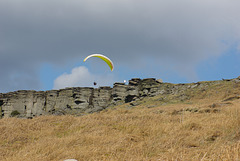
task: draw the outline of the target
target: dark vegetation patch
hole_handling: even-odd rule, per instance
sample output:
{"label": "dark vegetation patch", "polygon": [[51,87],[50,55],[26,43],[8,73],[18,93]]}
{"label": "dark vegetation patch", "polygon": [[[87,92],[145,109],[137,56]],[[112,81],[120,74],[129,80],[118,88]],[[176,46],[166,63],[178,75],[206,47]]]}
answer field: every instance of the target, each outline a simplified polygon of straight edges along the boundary
{"label": "dark vegetation patch", "polygon": [[14,117],[20,115],[20,114],[21,113],[16,110],[15,110],[11,112],[11,117]]}

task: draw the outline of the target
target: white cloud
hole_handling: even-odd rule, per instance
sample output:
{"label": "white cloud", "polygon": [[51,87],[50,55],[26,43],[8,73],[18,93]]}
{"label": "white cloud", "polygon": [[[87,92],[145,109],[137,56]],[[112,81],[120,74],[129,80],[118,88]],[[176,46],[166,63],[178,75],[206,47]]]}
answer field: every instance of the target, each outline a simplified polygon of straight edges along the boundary
{"label": "white cloud", "polygon": [[113,76],[114,75],[95,75],[89,72],[89,71],[86,67],[82,66],[78,66],[80,67],[73,68],[70,74],[65,73],[61,75],[54,80],[54,89],[61,89],[67,87],[93,87],[93,82],[97,82],[98,85],[96,86],[111,86],[114,81]]}

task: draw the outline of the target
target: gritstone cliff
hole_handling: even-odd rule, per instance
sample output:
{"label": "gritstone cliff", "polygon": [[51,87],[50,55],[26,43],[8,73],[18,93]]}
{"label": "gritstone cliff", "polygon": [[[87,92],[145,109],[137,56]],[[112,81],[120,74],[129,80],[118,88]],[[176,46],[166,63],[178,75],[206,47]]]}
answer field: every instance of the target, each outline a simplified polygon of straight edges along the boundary
{"label": "gritstone cliff", "polygon": [[222,81],[231,81],[236,83],[240,83],[240,77],[234,79],[217,81],[204,82],[181,84],[162,83],[162,81],[154,78],[150,78],[144,79],[134,78],[129,81],[128,86],[123,83],[115,83],[113,88],[109,87],[89,88],[91,87],[78,87],[68,88],[57,90],[42,91],[38,91],[22,90],[13,92],[5,93],[0,93],[0,118],[16,116],[22,118],[31,118],[36,116],[45,115],[61,115],[66,114],[81,115],[89,113],[97,112],[112,106],[131,102],[133,106],[134,103],[146,97],[152,97],[158,95],[165,95],[170,94],[177,95],[178,99],[188,99],[187,89],[202,88],[206,88],[211,84],[216,84]]}

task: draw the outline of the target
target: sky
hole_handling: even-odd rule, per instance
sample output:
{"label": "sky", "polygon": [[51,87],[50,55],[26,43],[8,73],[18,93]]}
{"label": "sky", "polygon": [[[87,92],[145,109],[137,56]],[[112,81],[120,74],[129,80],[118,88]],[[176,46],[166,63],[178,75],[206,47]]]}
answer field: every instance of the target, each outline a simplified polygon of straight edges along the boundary
{"label": "sky", "polygon": [[[165,82],[176,83],[184,83],[235,78],[240,76],[240,0],[203,0],[199,1],[187,0],[123,0],[119,1],[109,0],[41,0],[34,1],[30,0],[0,0],[0,92],[2,93],[19,90],[44,90],[59,89],[69,87],[92,87],[94,80],[100,86],[112,86],[114,82],[121,82],[135,78],[152,78],[161,79]],[[102,54],[110,58],[114,64],[114,69],[112,72],[105,62],[98,58],[91,58],[84,62],[84,58],[91,54]]]}

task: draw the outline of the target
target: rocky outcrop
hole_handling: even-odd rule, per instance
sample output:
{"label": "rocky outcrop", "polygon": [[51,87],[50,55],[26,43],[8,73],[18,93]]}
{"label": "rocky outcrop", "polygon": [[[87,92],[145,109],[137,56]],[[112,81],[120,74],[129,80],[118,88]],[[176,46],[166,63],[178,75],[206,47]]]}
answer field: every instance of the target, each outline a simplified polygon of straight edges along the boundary
{"label": "rocky outcrop", "polygon": [[232,81],[237,83],[240,82],[240,77],[234,79],[208,82],[203,82],[183,84],[179,84],[163,83],[161,79],[150,78],[144,79],[134,78],[130,80],[128,86],[124,83],[115,83],[112,88],[110,87],[101,87],[97,88],[83,87],[75,87],[62,89],[58,90],[42,91],[36,91],[22,90],[13,92],[5,93],[0,93],[0,117],[8,117],[15,116],[25,118],[31,118],[35,116],[46,115],[61,115],[66,114],[83,115],[83,114],[96,112],[112,106],[130,102],[134,105],[139,100],[145,97],[152,97],[158,95],[170,94],[174,95],[178,95],[179,99],[188,99],[188,95],[185,93],[189,89],[200,88],[204,90],[206,88],[212,83],[216,84],[222,81]]}
{"label": "rocky outcrop", "polygon": [[52,90],[44,92],[42,91],[20,91],[12,92],[4,94],[0,94],[0,105],[2,113],[1,117],[11,117],[14,111],[19,111],[19,117],[24,117],[31,118],[35,116],[45,115],[54,114],[52,115],[73,114],[78,114],[89,113],[99,111],[105,108],[110,104],[111,98],[112,88],[108,87],[101,87],[97,89],[91,88],[84,88],[78,87],[80,88],[69,88],[58,90]]}

